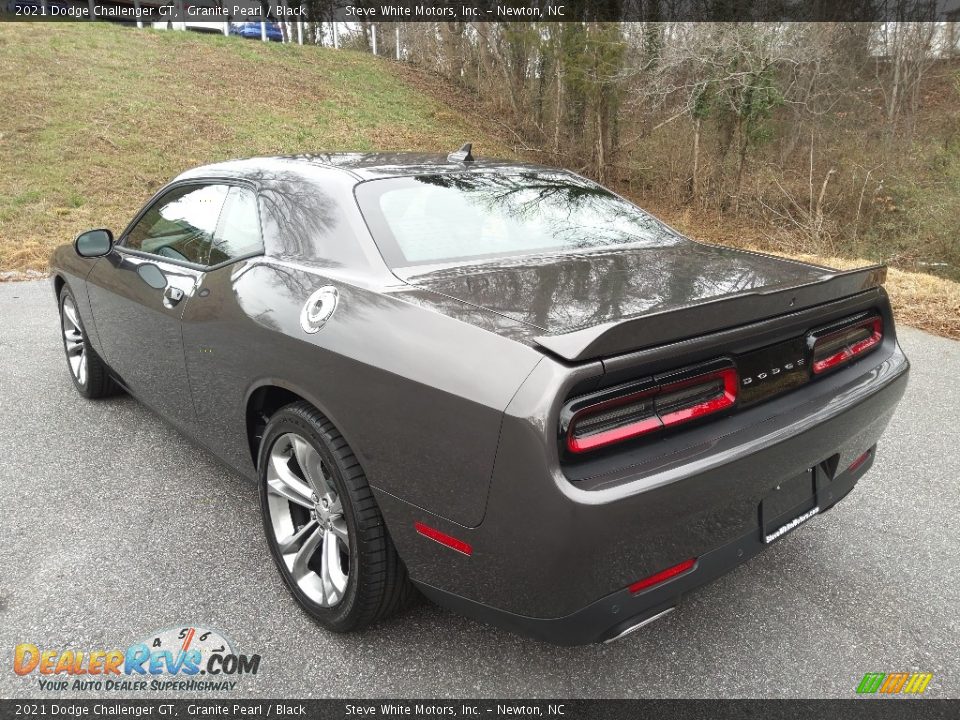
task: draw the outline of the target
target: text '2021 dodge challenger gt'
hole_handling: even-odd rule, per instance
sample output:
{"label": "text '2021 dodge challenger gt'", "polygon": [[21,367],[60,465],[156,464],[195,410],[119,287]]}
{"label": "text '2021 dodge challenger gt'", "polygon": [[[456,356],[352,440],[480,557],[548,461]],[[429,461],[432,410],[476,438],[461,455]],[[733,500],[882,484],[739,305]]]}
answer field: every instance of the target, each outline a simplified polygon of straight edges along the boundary
{"label": "text '2021 dodge challenger gt'", "polygon": [[467,147],[447,157],[403,154],[338,154],[239,160],[189,170],[158,191],[116,239],[106,230],[92,230],[55,251],[52,263],[68,366],[77,390],[91,399],[124,388],[259,486],[265,535],[277,567],[298,602],[325,627],[337,631],[357,630],[402,607],[414,589],[457,611],[554,643],[577,644],[615,639],[669,612],[685,593],[723,574],[847,495],[873,462],[876,445],[907,385],[908,361],[898,347],[881,266],[841,272],[804,263],[693,242],[604,187],[569,172],[531,165],[475,160]]}

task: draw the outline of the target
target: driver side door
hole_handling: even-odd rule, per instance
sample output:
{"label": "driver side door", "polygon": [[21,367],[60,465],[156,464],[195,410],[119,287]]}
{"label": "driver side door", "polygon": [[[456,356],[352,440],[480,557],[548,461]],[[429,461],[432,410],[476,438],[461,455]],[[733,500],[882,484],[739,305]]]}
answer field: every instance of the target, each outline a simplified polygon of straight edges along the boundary
{"label": "driver side door", "polygon": [[175,424],[185,428],[194,428],[196,415],[190,393],[182,341],[181,319],[209,261],[213,236],[228,189],[227,185],[215,183],[192,183],[173,187],[147,206],[119,240],[112,252],[96,264],[87,279],[88,295],[105,360],[135,396]]}

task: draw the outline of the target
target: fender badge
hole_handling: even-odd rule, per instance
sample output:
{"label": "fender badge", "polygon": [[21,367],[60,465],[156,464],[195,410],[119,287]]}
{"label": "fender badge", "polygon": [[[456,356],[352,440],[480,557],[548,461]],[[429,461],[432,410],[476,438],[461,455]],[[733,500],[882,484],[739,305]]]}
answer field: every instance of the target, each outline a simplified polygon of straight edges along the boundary
{"label": "fender badge", "polygon": [[338,304],[338,290],[332,286],[325,286],[313,292],[306,302],[300,314],[300,324],[304,332],[311,334],[318,332],[335,311]]}

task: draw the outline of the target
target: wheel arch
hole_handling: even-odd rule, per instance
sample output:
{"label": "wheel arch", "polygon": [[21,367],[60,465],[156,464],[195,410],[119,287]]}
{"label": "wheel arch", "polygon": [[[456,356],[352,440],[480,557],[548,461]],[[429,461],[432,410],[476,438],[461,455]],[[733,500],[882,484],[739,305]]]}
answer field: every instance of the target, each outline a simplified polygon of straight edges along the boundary
{"label": "wheel arch", "polygon": [[55,273],[53,279],[53,284],[55,295],[59,303],[59,298],[63,288],[66,284],[66,281],[62,274],[59,273]]}
{"label": "wheel arch", "polygon": [[283,407],[296,402],[307,402],[325,416],[350,443],[344,430],[330,414],[321,402],[312,394],[295,385],[276,378],[268,378],[256,383],[248,391],[245,403],[245,424],[251,460],[255,471],[258,467],[258,461],[262,437],[270,418]]}

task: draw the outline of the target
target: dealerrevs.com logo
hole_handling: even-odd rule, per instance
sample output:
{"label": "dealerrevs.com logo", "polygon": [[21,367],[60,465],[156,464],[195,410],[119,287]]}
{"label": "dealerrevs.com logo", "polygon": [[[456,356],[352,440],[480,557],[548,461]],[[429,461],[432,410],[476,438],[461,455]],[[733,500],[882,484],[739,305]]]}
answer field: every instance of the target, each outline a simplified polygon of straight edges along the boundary
{"label": "dealerrevs.com logo", "polygon": [[85,650],[43,648],[31,643],[20,643],[15,647],[13,669],[18,676],[36,677],[39,690],[50,691],[229,691],[236,689],[239,676],[257,674],[261,658],[259,654],[238,654],[229,640],[221,632],[194,626],[172,628],[155,633],[123,650],[106,648]]}

